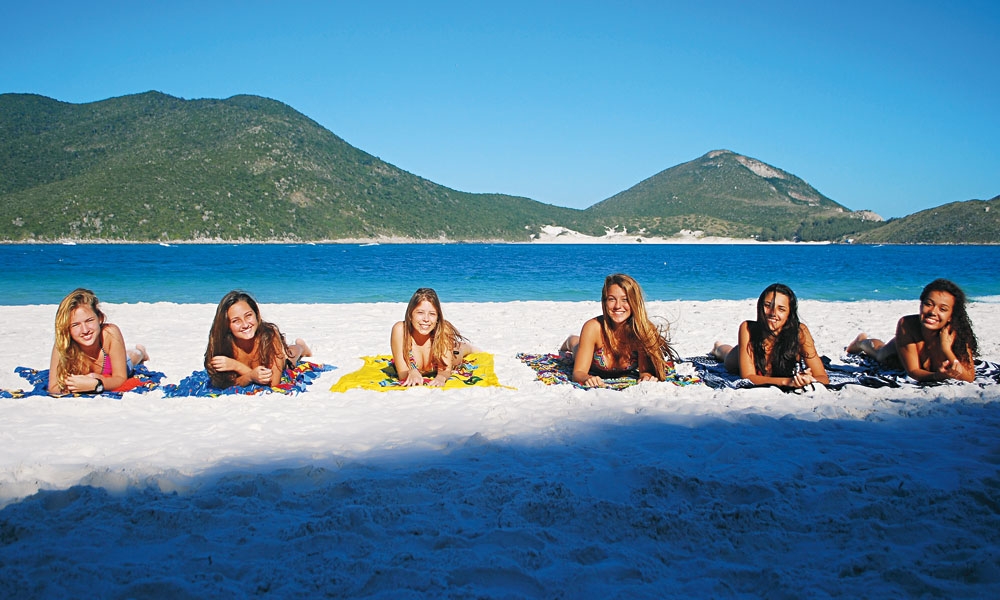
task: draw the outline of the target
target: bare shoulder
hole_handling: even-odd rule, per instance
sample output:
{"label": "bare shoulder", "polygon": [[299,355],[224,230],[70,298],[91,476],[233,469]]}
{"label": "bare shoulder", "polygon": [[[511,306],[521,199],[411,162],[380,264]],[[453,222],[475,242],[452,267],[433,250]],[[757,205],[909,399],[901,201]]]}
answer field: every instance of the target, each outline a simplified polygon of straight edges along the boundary
{"label": "bare shoulder", "polygon": [[102,333],[110,339],[123,343],[124,343],[123,335],[119,327],[112,323],[105,323],[102,329]]}

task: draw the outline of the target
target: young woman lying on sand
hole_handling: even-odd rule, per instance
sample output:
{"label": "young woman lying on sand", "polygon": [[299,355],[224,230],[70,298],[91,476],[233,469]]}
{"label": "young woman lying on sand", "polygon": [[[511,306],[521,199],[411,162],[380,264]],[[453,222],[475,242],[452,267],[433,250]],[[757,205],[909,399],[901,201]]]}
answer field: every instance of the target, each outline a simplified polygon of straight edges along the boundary
{"label": "young woman lying on sand", "polygon": [[829,384],[829,379],[808,328],[799,321],[797,310],[797,298],[790,288],[780,283],[776,283],[767,287],[757,299],[757,321],[745,321],[739,326],[737,347],[716,343],[710,353],[724,363],[728,372],[735,373],[757,385],[773,385],[795,388],[800,388],[813,383]]}
{"label": "young woman lying on sand", "polygon": [[261,319],[258,304],[247,292],[235,290],[225,295],[218,305],[211,329],[208,345],[205,355],[205,365],[213,387],[226,388],[234,385],[245,386],[251,383],[274,386],[279,383],[286,364],[295,365],[300,358],[311,356],[311,351],[302,339],[296,339],[295,344],[288,345],[277,326]]}
{"label": "young woman lying on sand", "polygon": [[918,381],[939,381],[947,379],[955,379],[972,382],[975,377],[974,357],[978,356],[978,343],[966,310],[966,295],[957,285],[947,279],[937,279],[926,286],[920,296],[920,310],[918,314],[904,316],[898,321],[894,338],[886,342],[868,337],[866,333],[860,333],[847,347],[847,352],[871,356],[881,363],[897,368],[901,365],[910,377]]}
{"label": "young woman lying on sand", "polygon": [[647,316],[641,286],[631,277],[624,274],[613,274],[606,277],[602,291],[602,314],[585,322],[579,335],[570,335],[560,348],[560,354],[572,356],[574,363],[572,377],[575,382],[590,387],[605,387],[605,378],[614,378],[637,374],[640,381],[658,380],[663,381],[666,377],[668,362],[677,358],[665,332],[660,330]]}
{"label": "young woman lying on sand", "polygon": [[140,345],[127,351],[121,330],[115,325],[107,322],[104,313],[100,310],[98,299],[91,290],[80,288],[73,291],[60,302],[55,319],[55,341],[51,356],[48,389],[50,394],[82,393],[100,393],[114,390],[123,384],[133,372],[134,367],[148,359],[145,348]]}
{"label": "young woman lying on sand", "polygon": [[427,385],[439,387],[443,386],[456,367],[462,363],[466,355],[476,351],[449,321],[444,320],[439,297],[432,288],[419,288],[412,296],[407,306],[403,321],[397,322],[392,326],[390,340],[393,361],[400,383],[404,386],[424,385],[424,375],[434,377]]}

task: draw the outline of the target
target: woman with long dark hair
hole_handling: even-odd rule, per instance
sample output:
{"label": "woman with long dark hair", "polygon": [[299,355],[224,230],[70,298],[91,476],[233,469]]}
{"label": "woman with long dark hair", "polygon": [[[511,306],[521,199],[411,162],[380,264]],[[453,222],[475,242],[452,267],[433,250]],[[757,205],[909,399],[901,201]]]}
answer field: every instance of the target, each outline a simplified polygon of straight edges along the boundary
{"label": "woman with long dark hair", "polygon": [[919,381],[938,381],[949,379],[972,381],[975,377],[974,359],[978,354],[978,344],[966,307],[966,295],[956,284],[946,279],[937,279],[926,285],[920,296],[920,309],[918,314],[904,316],[897,323],[895,337],[886,342],[879,339],[869,338],[866,333],[860,333],[845,349],[850,353],[869,355],[881,363],[896,367],[902,366],[910,377]]}
{"label": "woman with long dark hair", "polygon": [[204,363],[213,387],[226,388],[234,385],[245,386],[252,383],[274,386],[280,382],[286,362],[294,366],[301,357],[311,356],[311,351],[302,339],[297,339],[295,344],[288,345],[277,326],[262,320],[257,302],[246,292],[235,290],[226,294],[218,305],[212,325]]}
{"label": "woman with long dark hair", "polygon": [[829,379],[808,328],[800,322],[797,310],[797,298],[789,286],[775,282],[763,291],[757,300],[757,317],[755,321],[744,321],[739,327],[737,348],[716,342],[711,354],[724,363],[728,371],[735,373],[757,385],[774,385],[793,388],[800,388],[813,383],[829,384]]}

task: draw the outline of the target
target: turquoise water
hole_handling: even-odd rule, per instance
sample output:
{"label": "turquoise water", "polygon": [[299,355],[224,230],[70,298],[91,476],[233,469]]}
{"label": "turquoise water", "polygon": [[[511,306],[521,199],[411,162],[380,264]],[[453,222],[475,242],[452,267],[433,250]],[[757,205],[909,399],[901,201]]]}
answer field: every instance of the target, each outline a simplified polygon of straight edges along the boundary
{"label": "turquoise water", "polygon": [[639,281],[650,300],[754,299],[765,286],[778,280],[791,286],[801,298],[836,301],[914,299],[926,283],[937,277],[953,279],[972,299],[1000,302],[1000,246],[713,245],[508,245],[504,244],[262,245],[0,245],[0,305],[54,304],[75,287],[91,287],[105,303],[138,302],[216,303],[230,289],[246,289],[264,303],[318,303],[405,302],[417,287],[434,287],[446,302],[540,300],[576,301],[597,299],[605,274],[627,272]]}

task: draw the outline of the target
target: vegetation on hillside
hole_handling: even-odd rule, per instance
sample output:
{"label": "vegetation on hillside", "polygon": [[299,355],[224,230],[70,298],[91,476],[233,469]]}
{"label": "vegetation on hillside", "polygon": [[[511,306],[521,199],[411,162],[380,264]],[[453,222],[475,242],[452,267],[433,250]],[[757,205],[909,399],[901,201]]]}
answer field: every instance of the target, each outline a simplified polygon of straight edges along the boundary
{"label": "vegetation on hillside", "polygon": [[877,227],[879,222],[864,219],[825,196],[795,176],[754,159],[723,150],[716,150],[692,161],[665,170],[614,196],[587,209],[591,216],[631,230],[643,228],[651,235],[671,236],[682,230],[702,231],[709,235],[766,240],[836,240]]}
{"label": "vegetation on hillside", "polygon": [[596,236],[613,229],[637,235],[670,237],[685,229],[715,236],[777,240],[930,243],[997,243],[1000,239],[996,210],[987,203],[956,203],[885,224],[873,213],[849,211],[793,175],[752,158],[721,149],[666,170],[583,211],[501,194],[473,194],[449,189],[402,170],[356,148],[285,104],[253,95],[220,99],[184,100],[153,91],[86,104],[70,104],[32,94],[2,94],[0,102],[0,241],[108,240],[139,241],[217,240],[232,241],[379,239],[387,238],[526,241],[550,224]]}
{"label": "vegetation on hillside", "polygon": [[531,228],[573,218],[579,211],[500,194],[470,194],[449,189],[399,169],[357,149],[286,105],[260,97],[238,96],[225,100],[183,100],[153,92],[76,106],[33,95],[0,95],[0,197],[7,212],[0,225],[0,238],[11,240],[82,239],[161,240],[219,239],[224,240],[312,240],[398,236],[422,238],[527,240]]}
{"label": "vegetation on hillside", "polygon": [[974,200],[955,202],[918,212],[902,218],[891,220],[881,227],[857,236],[854,242],[860,243],[941,244],[956,243],[979,244],[993,244],[1000,243],[1000,195],[988,201]]}

